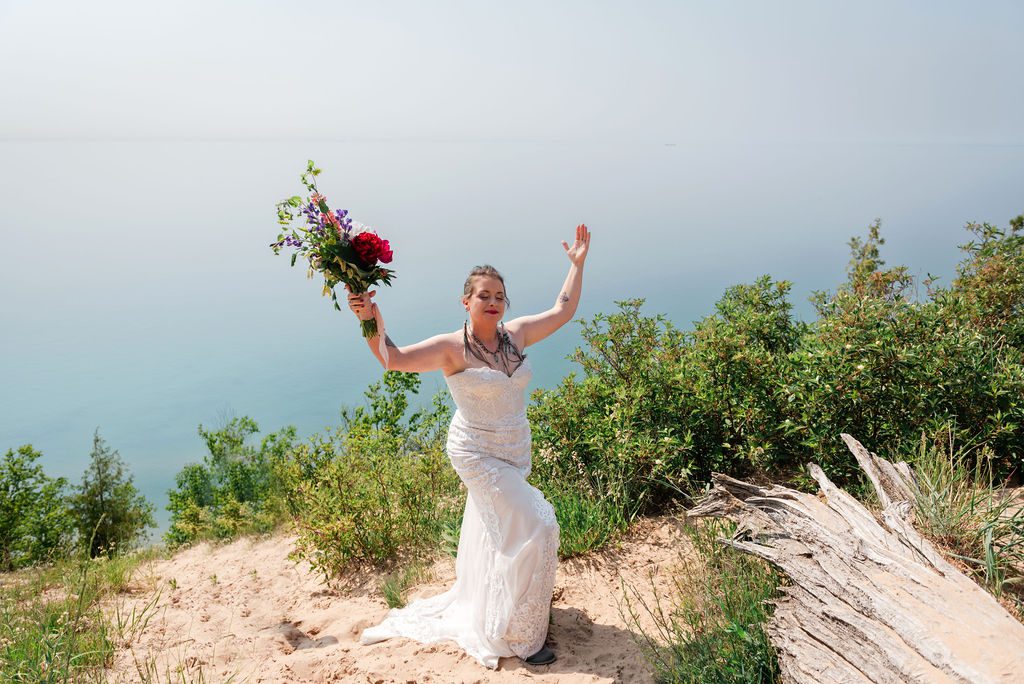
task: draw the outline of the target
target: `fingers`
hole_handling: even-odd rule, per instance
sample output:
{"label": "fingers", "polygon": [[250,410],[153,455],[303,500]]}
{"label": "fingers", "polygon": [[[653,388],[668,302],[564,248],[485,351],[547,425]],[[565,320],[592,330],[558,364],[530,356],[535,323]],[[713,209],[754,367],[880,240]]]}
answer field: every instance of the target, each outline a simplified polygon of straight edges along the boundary
{"label": "fingers", "polygon": [[363,293],[349,293],[348,298],[349,302],[361,301],[366,302],[375,295],[377,291],[376,290]]}
{"label": "fingers", "polygon": [[[589,246],[591,233],[586,225],[582,223],[576,226],[575,239],[576,243],[581,243],[586,246]],[[567,244],[563,240],[563,245],[568,250]]]}
{"label": "fingers", "polygon": [[368,292],[362,293],[350,293],[347,298],[350,310],[362,319],[368,311],[375,309],[376,305],[371,298],[376,294],[376,290]]}
{"label": "fingers", "polygon": [[563,240],[561,243],[563,247],[563,248],[567,253],[569,250],[569,246],[567,242]]}

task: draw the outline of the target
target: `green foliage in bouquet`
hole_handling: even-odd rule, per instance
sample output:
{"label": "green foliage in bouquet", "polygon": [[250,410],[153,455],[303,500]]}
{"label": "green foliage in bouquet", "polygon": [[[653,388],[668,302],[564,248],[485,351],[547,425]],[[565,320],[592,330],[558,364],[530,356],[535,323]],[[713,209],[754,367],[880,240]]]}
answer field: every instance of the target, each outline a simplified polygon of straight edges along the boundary
{"label": "green foliage in bouquet", "polygon": [[[395,272],[381,265],[392,262],[393,254],[388,240],[384,240],[367,227],[353,221],[346,210],[331,210],[325,197],[318,191],[315,179],[322,171],[310,159],[306,172],[301,175],[301,181],[310,194],[307,198],[292,196],[276,204],[278,222],[284,229],[270,246],[277,255],[284,246],[295,248],[291,258],[291,266],[301,255],[308,263],[310,279],[317,270],[324,276],[323,294],[331,296],[335,309],[340,310],[335,287],[343,282],[352,293],[362,293],[378,283],[390,285]],[[371,319],[361,323],[365,338],[376,335],[376,322]]]}
{"label": "green foliage in bouquet", "polygon": [[466,498],[444,452],[446,430],[452,411],[439,394],[429,407],[409,413],[409,395],[417,393],[421,379],[415,374],[387,372],[381,381],[370,386],[366,393],[367,406],[344,412],[342,426],[294,447],[276,466],[299,535],[296,554],[329,577],[358,564],[387,564],[400,557],[437,551],[446,532],[458,523]]}

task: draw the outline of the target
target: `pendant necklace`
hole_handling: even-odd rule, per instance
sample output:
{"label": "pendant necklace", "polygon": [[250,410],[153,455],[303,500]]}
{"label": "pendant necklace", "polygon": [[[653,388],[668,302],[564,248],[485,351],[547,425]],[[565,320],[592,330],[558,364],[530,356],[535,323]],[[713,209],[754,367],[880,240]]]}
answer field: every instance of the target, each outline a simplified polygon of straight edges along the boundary
{"label": "pendant necklace", "polygon": [[[496,350],[492,352],[468,326],[468,320],[464,325],[464,341],[466,349],[476,358],[492,368],[496,366],[511,378],[510,356],[514,356],[517,363],[516,368],[526,357],[514,347],[503,325],[497,332],[497,345]],[[485,358],[484,353],[492,359]]]}

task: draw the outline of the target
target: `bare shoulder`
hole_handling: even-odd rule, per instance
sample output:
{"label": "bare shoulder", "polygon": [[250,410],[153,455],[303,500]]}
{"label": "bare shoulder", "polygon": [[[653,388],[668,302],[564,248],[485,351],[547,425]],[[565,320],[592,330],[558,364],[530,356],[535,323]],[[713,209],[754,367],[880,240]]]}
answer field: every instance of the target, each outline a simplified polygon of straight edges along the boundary
{"label": "bare shoulder", "polygon": [[458,330],[436,336],[444,351],[445,361],[443,371],[446,376],[461,369],[465,366],[463,351],[464,342],[463,339],[463,331],[460,327]]}

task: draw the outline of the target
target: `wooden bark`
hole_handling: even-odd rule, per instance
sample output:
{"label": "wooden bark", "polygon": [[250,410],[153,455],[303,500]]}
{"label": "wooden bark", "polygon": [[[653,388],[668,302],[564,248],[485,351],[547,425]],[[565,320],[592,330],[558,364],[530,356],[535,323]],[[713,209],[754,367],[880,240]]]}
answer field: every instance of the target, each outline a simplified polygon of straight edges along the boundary
{"label": "wooden bark", "polygon": [[712,492],[687,515],[731,518],[739,524],[735,536],[722,542],[770,561],[789,578],[766,629],[777,648],[783,680],[801,684],[887,682],[1024,682],[1024,628],[989,594],[949,563],[909,523],[914,477],[906,463],[893,464],[870,453],[850,435],[841,435],[872,483],[883,506],[880,521],[853,497],[835,486],[815,464],[807,466],[822,490],[815,496],[778,486],[762,488],[716,473]]}

